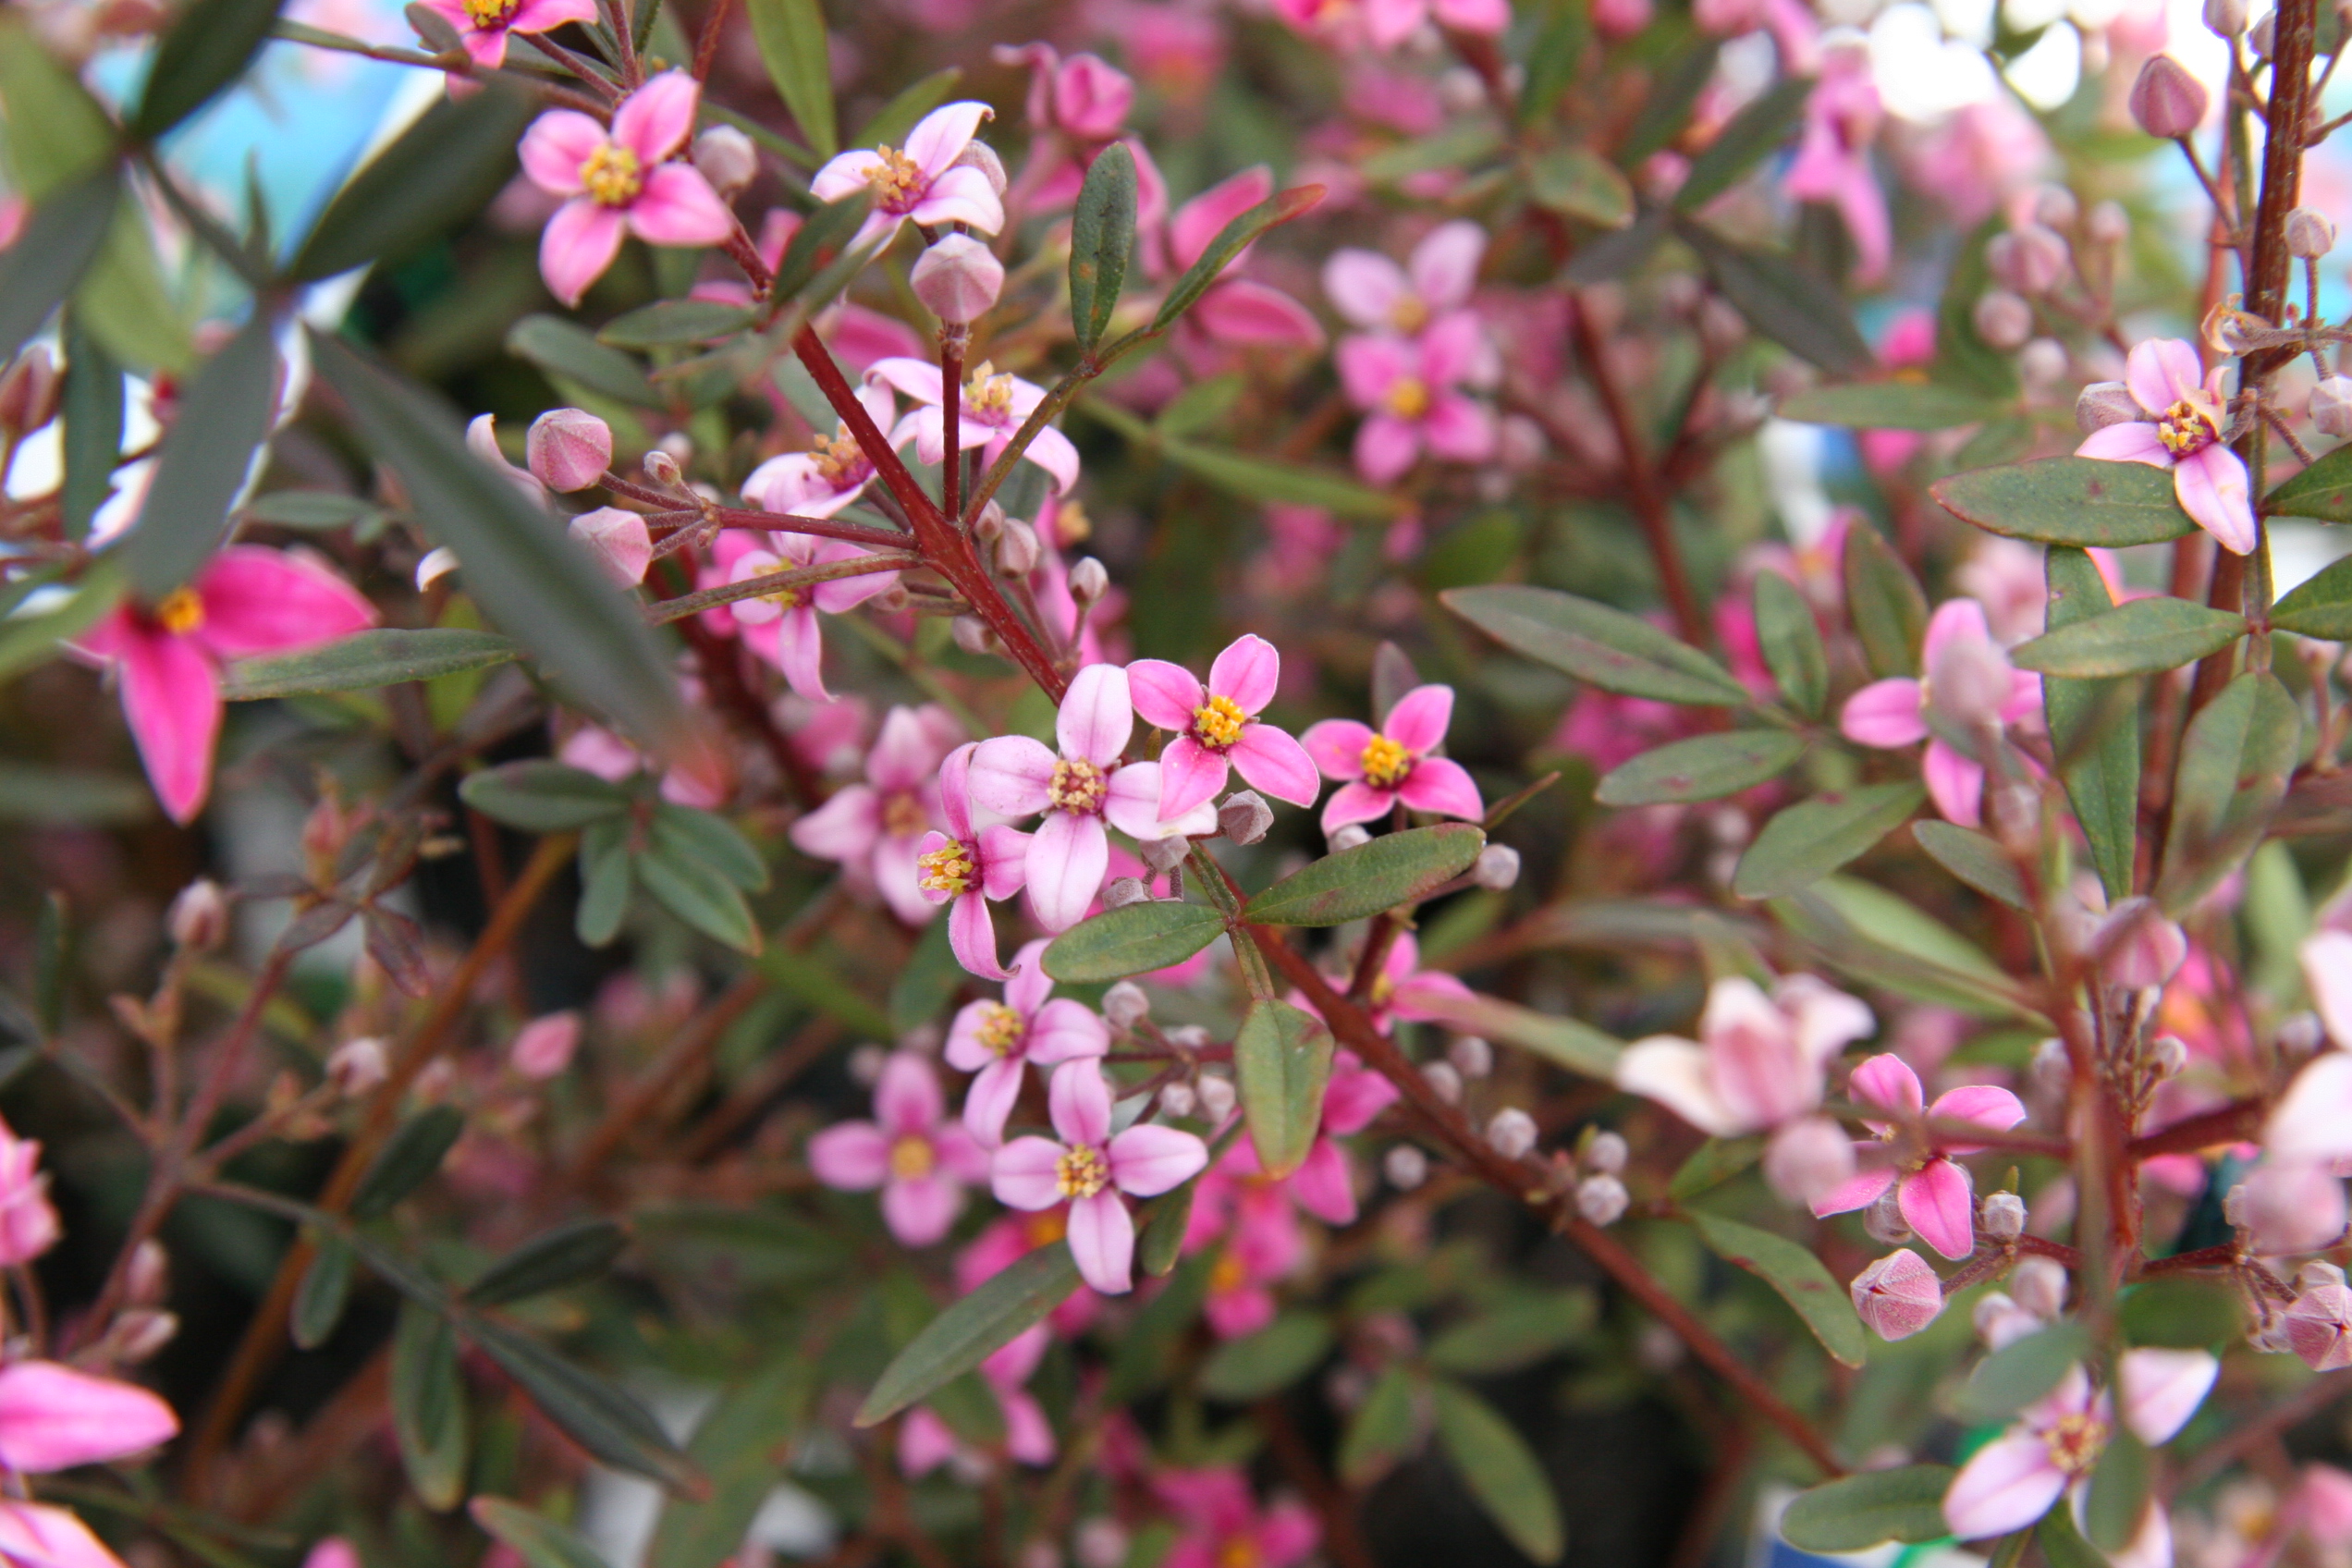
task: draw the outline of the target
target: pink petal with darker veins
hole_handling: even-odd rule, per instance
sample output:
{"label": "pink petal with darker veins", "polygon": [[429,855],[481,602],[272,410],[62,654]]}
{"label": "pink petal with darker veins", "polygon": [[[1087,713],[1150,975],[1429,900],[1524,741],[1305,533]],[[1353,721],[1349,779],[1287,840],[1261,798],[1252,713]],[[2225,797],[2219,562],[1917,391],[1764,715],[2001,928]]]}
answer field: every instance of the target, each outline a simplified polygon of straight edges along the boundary
{"label": "pink petal with darker veins", "polygon": [[255,546],[234,546],[216,555],[193,584],[203,608],[203,619],[194,634],[201,643],[226,659],[312,646],[375,626],[378,617],[373,605],[356,590],[325,568],[301,557]]}
{"label": "pink petal with darker veins", "polygon": [[1213,798],[1226,784],[1230,766],[1228,754],[1204,747],[1188,735],[1180,735],[1164,748],[1159,763],[1160,793],[1156,809],[1161,820],[1174,818]]}
{"label": "pink petal with darker veins", "polygon": [[629,229],[649,243],[680,247],[717,245],[733,234],[736,224],[729,208],[701,173],[686,164],[671,162],[648,169],[641,193],[628,208]]}
{"label": "pink petal with darker veins", "polygon": [[567,305],[577,305],[588,288],[607,270],[619,251],[626,226],[621,213],[583,197],[575,197],[557,211],[543,232],[539,257],[542,275],[551,292]]}
{"label": "pink petal with darker veins", "polygon": [[2200,391],[2201,367],[2196,350],[2185,340],[2150,338],[2133,347],[2126,358],[2125,384],[2135,400],[2151,414],[2160,414],[2174,403]]}
{"label": "pink petal with darker veins", "polygon": [[1068,1223],[1068,1242],[1083,1280],[1103,1294],[1123,1294],[1133,1288],[1132,1263],[1134,1235],[1133,1218],[1114,1191],[1108,1190],[1072,1204]]}
{"label": "pink petal with darker veins", "polygon": [[1143,1122],[1111,1137],[1105,1150],[1111,1179],[1121,1190],[1140,1197],[1156,1196],[1182,1183],[1207,1167],[1207,1147],[1199,1137],[1177,1129]]}
{"label": "pink petal with darker veins", "polygon": [[1878,1201],[1894,1182],[1897,1173],[1890,1168],[1881,1167],[1874,1170],[1865,1170],[1812,1203],[1812,1211],[1818,1218],[1862,1209]]}
{"label": "pink petal with darker veins", "polygon": [[1097,1060],[1083,1059],[1062,1064],[1055,1071],[1048,1087],[1049,1120],[1066,1144],[1101,1147],[1109,1134],[1112,1104],[1109,1090]]}
{"label": "pink petal with darker veins", "polygon": [[[1937,1098],[1927,1113],[1932,1120],[1966,1121],[1996,1131],[2012,1129],[2027,1120],[2027,1110],[2017,1096],[2009,1090],[1993,1085],[1968,1085],[1951,1090]],[[1969,1154],[1978,1152],[1986,1145],[1956,1142],[1939,1133],[1934,1145],[1947,1153]]]}
{"label": "pink petal with darker veins", "polygon": [[1004,214],[1000,200],[986,174],[974,167],[961,166],[949,169],[933,180],[924,199],[907,210],[908,220],[929,227],[961,222],[986,235],[995,235],[1004,225]]}
{"label": "pink petal with darker veins", "polygon": [[1032,837],[1005,825],[993,825],[981,830],[978,840],[981,850],[982,889],[987,899],[1001,901],[1024,887],[1027,872],[1026,861]]}
{"label": "pink petal with darker veins", "polygon": [[1026,736],[1004,736],[979,742],[971,758],[967,776],[971,801],[986,808],[1011,816],[1023,816],[1045,810],[1057,758],[1042,742]]}
{"label": "pink petal with darker veins", "polygon": [[[1849,1079],[1846,1096],[1867,1112],[1872,1108],[1880,1108],[1900,1120],[1918,1117],[1925,1108],[1924,1094],[1916,1072],[1898,1056],[1887,1052],[1871,1058],[1856,1067]],[[1889,1124],[1884,1121],[1868,1121],[1875,1128]]]}
{"label": "pink petal with darker veins", "polygon": [[1058,934],[1081,921],[1102,886],[1109,865],[1109,842],[1101,818],[1054,811],[1047,814],[1031,839],[1026,865],[1028,892],[1033,910],[1044,929]]}
{"label": "pink petal with darker veins", "polygon": [[1244,634],[1220,651],[1211,666],[1208,690],[1233,702],[1247,716],[1256,717],[1270,703],[1278,689],[1280,678],[1280,654],[1273,644],[1254,634]]}
{"label": "pink petal with darker veins", "polygon": [[2159,437],[2156,424],[2125,421],[2093,432],[2076,447],[2076,456],[2108,460],[2134,461],[2162,468],[2173,467],[2174,456]]}
{"label": "pink petal with darker veins", "polygon": [[1058,710],[1056,734],[1063,758],[1084,759],[1104,768],[1116,764],[1132,736],[1134,714],[1127,677],[1121,667],[1099,663],[1084,668],[1072,680]]}
{"label": "pink petal with darker veins", "polygon": [[701,85],[687,72],[674,69],[657,74],[622,100],[613,117],[612,140],[634,153],[648,171],[681,146],[692,132]]}
{"label": "pink petal with darker veins", "polygon": [[525,0],[506,23],[507,31],[526,33],[545,32],[568,23],[591,21],[596,18],[598,9],[595,0]]}
{"label": "pink petal with darker veins", "polygon": [[2225,548],[2241,557],[2251,552],[2259,539],[2251,507],[2249,478],[2243,461],[2227,447],[2216,443],[2180,461],[2174,470],[2176,496],[2185,510]]}
{"label": "pink petal with darker veins", "polygon": [[994,116],[990,105],[974,100],[959,100],[939,106],[923,116],[907,135],[903,153],[927,175],[936,176],[949,167],[975,137],[981,125]]}

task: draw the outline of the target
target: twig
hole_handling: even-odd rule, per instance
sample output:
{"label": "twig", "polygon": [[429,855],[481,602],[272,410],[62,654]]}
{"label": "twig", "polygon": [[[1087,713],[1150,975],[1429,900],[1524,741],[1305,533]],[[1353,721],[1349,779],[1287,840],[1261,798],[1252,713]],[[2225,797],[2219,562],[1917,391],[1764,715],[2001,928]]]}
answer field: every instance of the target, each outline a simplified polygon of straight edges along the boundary
{"label": "twig", "polygon": [[1569,315],[1572,341],[1618,442],[1625,497],[1642,529],[1664,593],[1684,641],[1702,648],[1709,642],[1707,624],[1689,581],[1673,532],[1670,506],[1660,489],[1632,411],[1607,361],[1606,351],[1580,299],[1571,299]]}

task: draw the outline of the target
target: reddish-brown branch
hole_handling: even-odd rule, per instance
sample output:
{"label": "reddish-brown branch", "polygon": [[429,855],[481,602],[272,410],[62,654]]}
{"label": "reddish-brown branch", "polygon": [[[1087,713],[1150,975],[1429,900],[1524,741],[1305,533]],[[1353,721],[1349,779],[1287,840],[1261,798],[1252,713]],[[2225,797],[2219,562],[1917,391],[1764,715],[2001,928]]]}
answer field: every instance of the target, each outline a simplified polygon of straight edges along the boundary
{"label": "reddish-brown branch", "polygon": [[2131,1159],[2142,1160],[2162,1155],[2194,1152],[2218,1145],[2245,1141],[2258,1134],[2268,1108],[2265,1101],[2255,1099],[2239,1101],[2210,1110],[2133,1139],[2125,1151]]}
{"label": "reddish-brown branch", "polygon": [[692,73],[696,81],[706,82],[724,31],[730,6],[730,0],[711,0],[697,42]]}
{"label": "reddish-brown branch", "polygon": [[1682,637],[1696,646],[1705,647],[1709,641],[1707,623],[1691,585],[1674,536],[1669,499],[1660,490],[1635,416],[1606,359],[1606,346],[1593,328],[1580,300],[1572,300],[1569,320],[1574,346],[1618,442],[1625,498],[1642,529],[1665,594]]}
{"label": "reddish-brown branch", "polygon": [[902,550],[912,542],[906,534],[897,530],[840,521],[713,506],[705,515],[725,528],[798,533],[840,540],[883,549]]}

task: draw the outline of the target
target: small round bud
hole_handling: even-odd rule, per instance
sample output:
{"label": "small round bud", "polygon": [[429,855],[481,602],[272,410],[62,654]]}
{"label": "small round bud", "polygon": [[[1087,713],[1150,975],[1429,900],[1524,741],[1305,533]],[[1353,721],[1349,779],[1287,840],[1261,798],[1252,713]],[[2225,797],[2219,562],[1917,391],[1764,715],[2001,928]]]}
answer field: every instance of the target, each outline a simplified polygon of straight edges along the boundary
{"label": "small round bud", "polygon": [[2352,379],[2335,374],[2320,379],[2309,396],[2309,411],[2313,423],[2322,434],[2338,437],[2352,435]]}
{"label": "small round bud", "polygon": [[1472,866],[1471,878],[1478,887],[1496,891],[1507,890],[1515,885],[1521,871],[1521,857],[1518,851],[1506,845],[1489,843],[1481,849]]}
{"label": "small round bud", "polygon": [[1229,1078],[1204,1071],[1196,1080],[1195,1088],[1206,1120],[1221,1123],[1232,1113],[1237,1098],[1235,1087]]}
{"label": "small round bud", "polygon": [[582,1022],[579,1012],[567,1011],[533,1019],[518,1035],[509,1050],[508,1061],[517,1073],[528,1079],[544,1080],[561,1074],[569,1066],[580,1044]]}
{"label": "small round bud", "polygon": [[1603,1174],[1618,1174],[1624,1169],[1629,1154],[1628,1146],[1622,1135],[1608,1130],[1593,1133],[1586,1143],[1583,1154],[1583,1162],[1589,1170]]}
{"label": "small round bud", "polygon": [[1903,1249],[1874,1261],[1852,1280],[1851,1292],[1857,1315],[1884,1340],[1898,1341],[1917,1333],[1939,1317],[1944,1304],[1942,1282],[1930,1267],[1913,1251]]}
{"label": "small round bud", "polygon": [[1105,993],[1101,1003],[1104,1015],[1113,1026],[1122,1031],[1130,1030],[1150,1014],[1151,1005],[1148,994],[1137,984],[1130,980],[1122,980],[1113,985]]}
{"label": "small round bud", "polygon": [[[151,1238],[141,1242],[134,1253],[127,1273],[128,1299],[138,1305],[153,1305],[161,1303],[169,1292],[169,1260],[167,1252],[160,1243]],[[2336,1282],[2342,1283],[2340,1272]]]}
{"label": "small round bud", "polygon": [[677,458],[662,447],[656,447],[646,453],[643,465],[645,475],[656,484],[667,486],[678,486],[682,481],[682,471]]}
{"label": "small round bud", "polygon": [[2006,352],[2020,348],[2032,335],[2034,321],[2031,306],[2021,296],[2004,289],[1993,289],[1979,297],[1972,312],[1972,320],[1978,336],[1993,349]]}
{"label": "small round bud", "polygon": [[1475,1081],[1487,1077],[1493,1069],[1493,1051],[1489,1043],[1481,1036],[1466,1035],[1454,1038],[1448,1047],[1447,1057],[1464,1080]]}
{"label": "small round bud", "polygon": [[1629,1194],[1622,1182],[1612,1175],[1596,1174],[1586,1178],[1577,1184],[1574,1196],[1578,1214],[1588,1223],[1604,1228],[1613,1224],[1624,1214],[1629,1203]]}
{"label": "small round bud", "polygon": [[1982,1202],[1980,1226],[1987,1237],[1999,1242],[2014,1241],[2022,1235],[2027,1217],[2026,1205],[2017,1194],[2006,1192],[1997,1192],[1987,1196]]}
{"label": "small round bud", "polygon": [[149,1309],[132,1309],[120,1315],[105,1338],[117,1364],[137,1365],[152,1357],[176,1336],[180,1321],[175,1313]]}
{"label": "small round bud", "polygon": [[2009,1280],[2009,1292],[2021,1307],[2045,1321],[2054,1321],[2064,1311],[2068,1295],[2069,1284],[2066,1268],[2052,1258],[2036,1256],[2019,1260]]}
{"label": "small round bud", "polygon": [[2187,137],[2196,130],[2205,116],[2209,97],[2203,85],[2176,60],[2160,53],[2147,59],[2130,91],[2127,104],[2134,121],[2148,134],[2164,141]]}
{"label": "small round bud", "polygon": [[374,1037],[362,1037],[347,1042],[331,1054],[325,1071],[327,1080],[338,1095],[349,1099],[369,1092],[386,1079],[388,1069],[384,1040]]}
{"label": "small round bud", "polygon": [[968,143],[950,166],[968,166],[979,168],[998,196],[1002,197],[1008,190],[1009,182],[1005,166],[999,155],[985,142],[974,140]]}
{"label": "small round bud", "polygon": [[613,451],[613,438],[607,423],[590,412],[573,408],[558,408],[543,413],[530,425],[526,438],[526,459],[530,472],[554,491],[570,493],[596,485],[609,466]]}
{"label": "small round bud", "polygon": [[1506,1158],[1516,1159],[1524,1158],[1533,1150],[1538,1139],[1538,1129],[1533,1118],[1525,1111],[1514,1107],[1508,1107],[1496,1112],[1488,1121],[1485,1133],[1486,1140],[1490,1147]]}
{"label": "small round bud", "polygon": [[1865,1232],[1874,1239],[1889,1244],[1895,1244],[1910,1240],[1913,1234],[1911,1228],[1900,1210],[1897,1188],[1891,1187],[1881,1197],[1872,1203],[1864,1212]]}
{"label": "small round bud", "polygon": [[2085,435],[2119,423],[2138,422],[2144,415],[2125,384],[2119,380],[2087,385],[2077,397],[2075,412],[2078,429]]}
{"label": "small round bud", "polygon": [[997,570],[998,575],[1010,581],[1024,580],[1035,570],[1040,557],[1040,545],[1035,532],[1027,522],[1015,519],[1006,521],[997,545]]}
{"label": "small round bud", "polygon": [[2056,339],[2046,336],[2033,338],[2019,352],[2017,367],[2020,379],[2027,388],[2038,393],[2054,387],[2066,374],[2070,360],[2064,345]]}
{"label": "small round bud", "polygon": [[1400,1191],[1411,1191],[1423,1184],[1428,1174],[1427,1157],[1415,1145],[1400,1144],[1390,1148],[1383,1158],[1382,1167],[1384,1175],[1390,1185]]}
{"label": "small round bud", "polygon": [[2165,985],[2180,968],[2187,956],[2187,941],[2181,925],[2164,918],[2160,908],[2150,899],[2143,896],[2124,900],[2099,922],[2089,945],[2109,983],[2131,991]]}
{"label": "small round bud", "polygon": [[1998,1350],[2044,1327],[2041,1320],[2021,1307],[2005,1292],[1993,1291],[1979,1299],[1971,1316],[1972,1329],[1990,1350]]}
{"label": "small round bud", "polygon": [[1336,853],[1368,843],[1371,838],[1370,831],[1360,824],[1349,824],[1328,835],[1327,842],[1330,852]]}
{"label": "small round bud", "polygon": [[2150,1042],[2146,1059],[2150,1070],[2159,1079],[2168,1079],[2178,1076],[2187,1067],[2188,1060],[2188,1047],[2178,1035],[2163,1035]]}
{"label": "small round bud", "polygon": [[2275,53],[2276,14],[2275,9],[2252,25],[2247,35],[2248,44],[2256,55],[2264,60],[2270,60]]}
{"label": "small round bud", "polygon": [[2291,1057],[2308,1056],[2321,1047],[2326,1034],[2324,1023],[2314,1011],[2305,1010],[2290,1015],[2281,1021],[2275,1032],[2276,1044],[2281,1051]]}
{"label": "small round bud", "polygon": [[1459,1103],[1463,1091],[1463,1084],[1458,1071],[1446,1061],[1432,1061],[1422,1065],[1419,1070],[1423,1077],[1440,1099],[1450,1104]]}
{"label": "small round bud", "polygon": [[1158,1103],[1161,1112],[1171,1117],[1189,1118],[1194,1113],[1198,1103],[1197,1095],[1190,1084],[1181,1082],[1167,1084],[1159,1093]]}
{"label": "small round bud", "polygon": [[692,164],[723,197],[733,195],[751,184],[759,172],[756,147],[745,133],[732,126],[717,125],[700,132],[692,142]]}
{"label": "small round bud", "polygon": [[1125,1562],[1130,1545],[1129,1533],[1113,1519],[1097,1515],[1081,1524],[1075,1533],[1074,1545],[1082,1568],[1118,1568]]}
{"label": "small round bud", "polygon": [[958,647],[967,654],[983,655],[996,651],[997,643],[995,634],[985,621],[976,617],[962,616],[955,618],[951,625],[951,634]]}
{"label": "small round bud", "polygon": [[230,910],[223,889],[209,878],[200,878],[185,887],[174,899],[165,921],[175,945],[193,952],[206,952],[215,949],[227,939]]}
{"label": "small round bud", "polygon": [[2246,31],[2249,12],[2248,0],[2204,0],[2201,13],[2205,25],[2221,38],[2235,39]]}
{"label": "small round bud", "polygon": [[992,498],[983,508],[971,525],[971,531],[974,538],[984,544],[991,544],[998,540],[1007,521],[1007,516],[1001,505]]}
{"label": "small round bud", "polygon": [[2244,1228],[2248,1221],[2248,1201],[2246,1183],[2240,1182],[2232,1186],[2223,1197],[2223,1211],[2225,1221],[2236,1228]]}
{"label": "small round bud", "polygon": [[1137,878],[1122,876],[1112,878],[1101,893],[1102,902],[1107,911],[1151,900],[1152,895],[1144,882]]}
{"label": "small round bud", "polygon": [[1155,875],[1166,875],[1184,863],[1189,853],[1188,840],[1182,834],[1138,841],[1138,854]]}
{"label": "small round bud", "polygon": [[1995,237],[1987,247],[1987,263],[1991,275],[2005,288],[2022,295],[2032,296],[2049,292],[2064,280],[2069,269],[2069,252],[2065,240],[2058,233],[2040,224],[2029,224]]}
{"label": "small round bud", "polygon": [[996,305],[1005,280],[1004,267],[986,243],[965,234],[948,234],[923,252],[911,270],[911,285],[918,300],[942,322],[954,326],[969,325]]}
{"label": "small round bud", "polygon": [[2306,1262],[2299,1268],[2296,1276],[2296,1286],[2298,1292],[2324,1287],[2346,1288],[2347,1276],[2342,1268],[2323,1260],[2314,1259]]}
{"label": "small round bud", "polygon": [[2284,1315],[2277,1329],[2289,1349],[2317,1371],[2333,1370],[2352,1364],[2352,1292],[2341,1286],[2321,1285],[2302,1292]]}
{"label": "small round bud", "polygon": [[1252,845],[1263,841],[1274,820],[1271,806],[1254,790],[1241,790],[1230,797],[1219,805],[1218,812],[1219,829],[1229,840],[1241,845]]}
{"label": "small round bud", "polygon": [[853,1048],[847,1059],[846,1069],[851,1080],[862,1086],[870,1087],[877,1082],[888,1059],[888,1051],[879,1044],[866,1041]]}
{"label": "small round bud", "polygon": [[37,344],[19,354],[0,377],[0,431],[13,438],[44,427],[55,417],[62,388],[49,348]]}
{"label": "small round bud", "polygon": [[2324,1165],[2308,1161],[2281,1159],[2272,1155],[2255,1168],[2243,1182],[2245,1223],[2253,1235],[2256,1247],[2267,1256],[2314,1251],[2332,1244],[2345,1229],[2347,1210],[2344,1183]]}
{"label": "small round bud", "polygon": [[2110,247],[2121,244],[2128,237],[2130,230],[2130,217],[2121,203],[2113,200],[2104,200],[2092,206],[2085,220],[2085,234],[2095,244]]}
{"label": "small round bud", "polygon": [[653,559],[652,537],[643,515],[615,508],[599,508],[572,518],[567,526],[567,535],[588,550],[602,572],[618,586],[627,591],[642,583]]}
{"label": "small round bud", "polygon": [[2285,223],[2284,237],[2289,253],[2297,259],[2315,260],[2324,256],[2333,249],[2337,238],[2336,226],[2323,214],[2314,209],[2299,206],[2289,212]]}
{"label": "small round bud", "polygon": [[1107,570],[1099,559],[1086,556],[1070,569],[1068,586],[1073,599],[1083,607],[1100,600],[1109,586]]}
{"label": "small round bud", "polygon": [[2036,191],[2034,206],[2035,221],[2050,229],[2063,230],[2074,226],[2079,214],[2079,208],[2076,198],[2066,187],[2046,183]]}
{"label": "small round bud", "polygon": [[894,582],[867,601],[868,606],[878,614],[890,615],[905,611],[912,604],[912,593],[902,584]]}

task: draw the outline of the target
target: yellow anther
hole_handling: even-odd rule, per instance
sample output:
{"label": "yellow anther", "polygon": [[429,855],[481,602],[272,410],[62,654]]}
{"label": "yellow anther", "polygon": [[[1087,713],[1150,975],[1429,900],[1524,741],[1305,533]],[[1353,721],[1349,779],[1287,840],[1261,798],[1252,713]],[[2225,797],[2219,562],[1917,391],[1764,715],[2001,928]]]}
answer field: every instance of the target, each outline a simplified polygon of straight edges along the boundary
{"label": "yellow anther", "polygon": [[1013,390],[1013,377],[1009,374],[996,374],[991,361],[982,361],[972,372],[965,386],[964,399],[966,407],[977,416],[1000,419],[1010,415]]}
{"label": "yellow anther", "polygon": [[890,1174],[895,1180],[909,1181],[920,1179],[930,1174],[936,1165],[936,1154],[930,1142],[924,1137],[911,1135],[899,1138],[892,1145],[888,1158]]}
{"label": "yellow anther", "polygon": [[1403,746],[1385,736],[1375,733],[1360,753],[1359,763],[1365,782],[1376,789],[1394,789],[1412,770],[1415,758]]}
{"label": "yellow anther", "polygon": [[919,796],[912,792],[900,791],[888,797],[881,812],[885,836],[901,839],[918,836],[929,827],[929,816]]}
{"label": "yellow anther", "polygon": [[1084,759],[1065,759],[1057,761],[1048,790],[1048,805],[1050,809],[1080,814],[1096,814],[1102,809],[1108,794],[1108,775],[1100,768]]}
{"label": "yellow anther", "polygon": [[1384,401],[1389,411],[1403,419],[1416,420],[1426,415],[1431,404],[1431,393],[1426,383],[1417,377],[1407,375],[1400,378],[1391,385],[1385,395]]}
{"label": "yellow anther", "polygon": [[202,599],[190,589],[182,587],[169,594],[156,608],[155,617],[164,629],[174,635],[187,635],[203,625],[205,614]]}
{"label": "yellow anther", "polygon": [[581,169],[581,181],[592,199],[601,205],[616,207],[630,205],[643,190],[643,181],[642,166],[634,151],[607,141],[592,153]]}
{"label": "yellow anther", "polygon": [[1021,1044],[1025,1033],[1025,1026],[1019,1013],[1004,1004],[986,1004],[974,1032],[979,1043],[998,1058],[1006,1057]]}
{"label": "yellow anther", "polygon": [[819,477],[838,490],[847,487],[851,481],[865,477],[869,466],[863,449],[845,427],[839,427],[833,436],[817,438],[809,449],[814,470]]}
{"label": "yellow anther", "polygon": [[477,29],[487,30],[504,25],[521,9],[521,0],[463,0],[464,8],[469,18]]}
{"label": "yellow anther", "polygon": [[952,841],[944,848],[920,855],[918,859],[918,884],[923,890],[956,896],[967,892],[974,885],[977,874],[973,859],[962,844]]}
{"label": "yellow anther", "polygon": [[896,148],[886,145],[876,148],[877,161],[866,177],[885,209],[900,210],[912,203],[913,198],[925,183],[922,169],[913,159]]}
{"label": "yellow anther", "polygon": [[1107,1162],[1101,1152],[1090,1145],[1080,1145],[1067,1148],[1057,1162],[1057,1189],[1063,1197],[1073,1199],[1092,1197],[1104,1190],[1109,1180]]}
{"label": "yellow anther", "polygon": [[1225,695],[1213,695],[1194,712],[1194,733],[1200,743],[1219,750],[1231,747],[1238,739],[1249,719],[1236,702]]}

